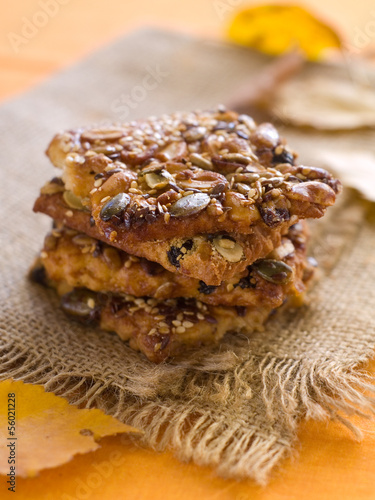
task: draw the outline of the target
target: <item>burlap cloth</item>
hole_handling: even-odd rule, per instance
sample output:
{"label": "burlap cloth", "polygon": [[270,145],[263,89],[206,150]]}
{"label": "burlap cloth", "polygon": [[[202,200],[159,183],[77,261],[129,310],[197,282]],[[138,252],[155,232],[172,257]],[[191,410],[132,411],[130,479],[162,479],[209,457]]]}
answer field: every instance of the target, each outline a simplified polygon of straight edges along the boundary
{"label": "burlap cloth", "polygon": [[[249,477],[264,483],[274,466],[291,451],[299,418],[336,418],[351,426],[345,417],[354,413],[372,413],[374,401],[370,398],[372,379],[357,369],[372,357],[375,344],[375,225],[369,218],[367,205],[345,195],[324,220],[313,226],[313,250],[325,272],[311,296],[309,305],[283,319],[271,320],[265,332],[246,337],[232,334],[218,347],[199,351],[184,361],[154,366],[115,335],[80,326],[68,320],[60,311],[54,294],[28,282],[25,276],[51,223],[46,216],[32,214],[32,206],[41,185],[55,173],[43,153],[53,133],[66,128],[111,119],[141,117],[181,109],[207,108],[225,100],[241,80],[258,71],[267,61],[264,57],[239,48],[156,31],[142,31],[121,40],[35,89],[1,107],[0,191],[1,215],[1,285],[0,289],[1,375],[40,384],[74,402],[88,407],[97,406],[120,419],[145,430],[145,443],[160,449],[172,447],[179,458],[213,466],[219,474],[238,478]],[[284,129],[290,143],[314,160],[314,152],[323,146],[350,150],[375,148],[374,131],[328,135]],[[133,88],[145,85],[145,75],[157,72],[159,81],[144,91]],[[118,110],[119,98],[133,94],[132,108]],[[313,65],[305,71],[338,71]]]}

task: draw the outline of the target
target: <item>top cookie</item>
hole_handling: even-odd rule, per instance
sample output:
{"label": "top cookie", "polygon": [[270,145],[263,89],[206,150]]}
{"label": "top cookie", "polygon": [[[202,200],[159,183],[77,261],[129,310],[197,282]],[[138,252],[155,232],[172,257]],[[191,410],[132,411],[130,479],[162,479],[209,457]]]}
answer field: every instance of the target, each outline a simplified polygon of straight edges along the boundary
{"label": "top cookie", "polygon": [[324,169],[295,165],[296,154],[287,147],[275,128],[269,122],[258,125],[247,115],[240,115],[220,107],[215,111],[180,113],[103,128],[77,129],[55,136],[46,152],[55,166],[62,168],[65,187],[76,202],[91,212],[97,226],[106,234],[113,232],[125,239],[130,233],[140,241],[157,240],[161,238],[190,237],[199,234],[229,233],[234,234],[251,234],[256,226],[262,225],[272,229],[297,218],[321,217],[327,207],[333,204],[341,185]]}

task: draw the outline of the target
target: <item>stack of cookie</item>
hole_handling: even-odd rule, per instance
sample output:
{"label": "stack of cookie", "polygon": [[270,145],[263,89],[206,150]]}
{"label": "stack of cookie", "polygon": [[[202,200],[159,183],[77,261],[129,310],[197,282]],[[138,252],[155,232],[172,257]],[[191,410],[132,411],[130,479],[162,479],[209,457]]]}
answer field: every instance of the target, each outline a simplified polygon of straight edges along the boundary
{"label": "stack of cookie", "polygon": [[296,165],[296,155],[284,142],[270,123],[257,126],[249,116],[236,114],[220,106],[215,111],[180,113],[103,128],[75,129],[55,136],[47,151],[51,163],[62,170],[62,177],[55,177],[43,187],[33,209],[51,216],[55,226],[47,236],[38,262],[31,273],[34,278],[55,288],[61,297],[62,308],[70,315],[85,322],[97,322],[102,329],[114,331],[153,361],[159,362],[189,347],[215,342],[228,331],[250,332],[261,328],[271,313],[285,303],[299,305],[312,271],[306,253],[307,230],[302,219],[321,217],[334,202],[341,185],[326,170]]}

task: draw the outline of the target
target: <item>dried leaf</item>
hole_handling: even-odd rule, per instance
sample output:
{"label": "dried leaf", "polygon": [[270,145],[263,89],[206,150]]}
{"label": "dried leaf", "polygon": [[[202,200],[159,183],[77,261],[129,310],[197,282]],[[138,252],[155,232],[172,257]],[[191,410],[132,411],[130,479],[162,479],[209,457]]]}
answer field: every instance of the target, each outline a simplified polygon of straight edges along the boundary
{"label": "dried leaf", "polygon": [[[0,438],[1,442],[0,451],[0,473],[4,475],[10,473],[10,465],[8,461],[11,451],[10,443],[15,443],[16,463],[16,476],[29,477],[37,475],[41,470],[57,466],[67,462],[77,453],[84,453],[95,450],[100,447],[96,440],[102,437],[119,433],[140,432],[97,409],[79,409],[62,398],[44,391],[43,387],[10,380],[0,381]],[[14,435],[9,435],[13,431],[8,419],[12,425],[13,413],[8,414],[8,410],[12,411],[13,401],[15,399],[15,430]]]}
{"label": "dried leaf", "polygon": [[333,151],[321,151],[318,160],[320,165],[333,171],[340,179],[344,186],[350,187],[359,191],[364,198],[375,202],[375,154],[369,152]]}
{"label": "dried leaf", "polygon": [[301,7],[292,5],[262,5],[256,7],[245,9],[238,13],[229,27],[229,38],[235,42],[253,48],[271,55],[278,55],[297,48],[301,49],[309,60],[316,60],[321,58],[327,49],[339,49],[342,44],[339,36],[334,29],[321,21]]}
{"label": "dried leaf", "polygon": [[323,130],[350,130],[375,125],[375,95],[374,90],[358,83],[348,80],[325,76],[315,76],[307,78],[292,80],[279,89],[271,111],[283,121],[298,126],[308,126]]}

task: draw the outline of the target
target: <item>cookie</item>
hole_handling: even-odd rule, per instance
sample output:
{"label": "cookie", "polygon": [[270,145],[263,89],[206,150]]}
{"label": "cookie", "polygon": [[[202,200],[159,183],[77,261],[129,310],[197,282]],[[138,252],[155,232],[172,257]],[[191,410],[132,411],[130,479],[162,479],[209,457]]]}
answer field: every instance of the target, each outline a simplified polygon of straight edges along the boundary
{"label": "cookie", "polygon": [[178,113],[101,128],[75,129],[56,135],[46,151],[53,164],[63,170],[63,181],[69,196],[83,205],[91,214],[102,231],[108,234],[115,231],[120,242],[135,234],[139,240],[148,241],[163,238],[192,237],[199,234],[227,233],[232,234],[253,234],[260,225],[272,229],[287,225],[292,218],[315,218],[323,215],[327,207],[333,204],[341,185],[326,170],[296,164],[296,155],[280,137],[274,126],[268,123],[257,125],[251,117],[219,108],[215,111]]}
{"label": "cookie", "polygon": [[132,295],[136,297],[151,297],[160,300],[185,297],[213,305],[262,307],[264,305],[274,308],[280,307],[288,296],[301,297],[306,288],[304,279],[309,271],[309,266],[306,256],[306,246],[307,232],[306,225],[299,223],[291,228],[278,247],[265,259],[261,259],[246,268],[246,270],[218,286],[211,286],[202,281],[168,271],[159,264],[130,255],[87,235],[65,227],[55,228],[46,237],[41,255],[41,259],[50,279],[57,283],[64,282],[74,288],[85,288],[98,292]]}

